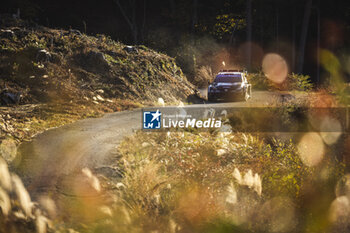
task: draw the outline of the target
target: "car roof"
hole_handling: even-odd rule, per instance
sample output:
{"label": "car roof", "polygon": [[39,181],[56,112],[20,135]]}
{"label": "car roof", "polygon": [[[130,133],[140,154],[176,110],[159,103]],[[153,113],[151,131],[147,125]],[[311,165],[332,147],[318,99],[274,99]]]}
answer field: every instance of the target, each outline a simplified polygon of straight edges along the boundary
{"label": "car roof", "polygon": [[218,75],[229,75],[242,74],[242,72],[219,72]]}

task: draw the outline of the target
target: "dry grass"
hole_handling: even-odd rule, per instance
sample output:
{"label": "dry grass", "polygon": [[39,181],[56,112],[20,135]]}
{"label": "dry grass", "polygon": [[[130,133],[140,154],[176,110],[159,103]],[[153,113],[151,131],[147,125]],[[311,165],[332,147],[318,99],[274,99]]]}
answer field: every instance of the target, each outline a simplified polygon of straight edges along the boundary
{"label": "dry grass", "polygon": [[[35,134],[52,127],[57,127],[87,117],[95,117],[107,112],[121,111],[145,105],[154,105],[161,97],[167,104],[183,100],[195,93],[193,84],[189,83],[174,59],[164,54],[158,53],[144,46],[137,46],[137,52],[131,53],[124,50],[125,45],[103,35],[90,36],[72,31],[59,30],[38,26],[31,26],[25,22],[18,20],[5,29],[14,31],[13,37],[0,37],[0,89],[10,93],[20,92],[22,96],[19,106],[4,107],[0,109],[0,142],[9,136],[18,142],[30,139]],[[0,104],[6,104],[1,97]]]}
{"label": "dry grass", "polygon": [[[338,180],[344,173],[344,167],[333,159],[325,157],[317,167],[309,167],[304,163],[294,142],[286,140],[272,140],[259,135],[236,133],[197,133],[193,132],[151,133],[138,132],[123,141],[119,147],[120,157],[113,165],[115,174],[106,175],[98,170],[83,169],[80,175],[71,175],[75,182],[68,187],[81,197],[65,202],[66,208],[75,211],[67,214],[64,225],[56,214],[52,201],[46,197],[39,198],[39,203],[43,208],[38,211],[19,179],[8,171],[7,166],[0,166],[2,177],[10,177],[12,186],[5,180],[1,180],[0,203],[4,216],[11,216],[14,212],[14,205],[25,215],[37,222],[27,232],[34,232],[36,228],[51,227],[49,219],[54,219],[52,229],[68,230],[68,226],[82,232],[258,232],[307,232],[308,227],[317,225],[317,232],[347,232],[345,231],[332,231],[331,224],[341,221],[341,226],[347,226],[338,203],[346,201],[342,196],[348,195],[347,175],[337,187],[339,199],[333,200],[334,181]],[[92,193],[98,195],[98,200],[90,197],[82,197]],[[332,212],[332,217],[328,219],[328,211]],[[8,194],[14,191],[15,197]],[[321,206],[322,211],[314,208]],[[311,214],[312,218],[303,218]]]}
{"label": "dry grass", "polygon": [[6,162],[0,157],[0,228],[0,232],[8,232],[12,233],[19,232],[31,232],[46,233],[48,229],[53,230],[51,220],[46,216],[48,216],[47,212],[43,211],[38,203],[32,201],[30,196],[19,177],[15,174],[9,172]]}
{"label": "dry grass", "polygon": [[[120,146],[121,159],[117,164],[123,176],[112,180],[115,188],[108,191],[117,197],[114,204],[112,222],[119,222],[107,226],[103,224],[99,225],[103,229],[121,232],[235,232],[301,232],[304,224],[312,224],[310,219],[303,219],[303,214],[309,214],[312,210],[302,204],[305,199],[305,195],[311,195],[309,190],[313,182],[325,185],[324,189],[332,188],[331,183],[343,175],[341,165],[333,163],[331,159],[325,159],[318,168],[311,168],[303,163],[293,142],[276,140],[271,142],[265,141],[262,137],[247,134],[171,133],[139,133],[126,139]],[[319,169],[327,172],[326,178],[319,180]],[[327,209],[331,202],[322,202],[322,206]],[[329,221],[318,216],[313,221]]]}
{"label": "dry grass", "polygon": [[209,85],[207,84],[212,82],[214,78],[211,67],[209,66],[200,66],[196,71],[194,79],[192,82],[193,83],[199,88],[206,87],[208,86]]}

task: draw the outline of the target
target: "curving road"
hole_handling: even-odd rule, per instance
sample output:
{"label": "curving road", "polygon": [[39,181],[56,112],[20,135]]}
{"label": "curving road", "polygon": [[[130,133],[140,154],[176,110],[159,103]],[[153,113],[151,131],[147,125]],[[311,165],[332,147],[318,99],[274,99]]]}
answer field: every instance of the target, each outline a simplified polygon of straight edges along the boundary
{"label": "curving road", "polygon": [[[53,187],[55,187],[59,179],[85,167],[92,168],[103,166],[112,158],[117,155],[117,147],[119,142],[126,136],[141,128],[141,109],[134,109],[136,110],[107,114],[101,118],[91,119],[85,119],[59,128],[51,129],[37,136],[30,142],[25,142],[20,145],[18,155],[14,163],[14,167],[24,180],[31,192],[45,192]],[[254,92],[251,100],[247,102],[213,103],[196,104],[185,106],[192,108],[231,107],[258,106],[270,105],[279,102],[284,101],[285,96],[277,93],[269,92]]]}

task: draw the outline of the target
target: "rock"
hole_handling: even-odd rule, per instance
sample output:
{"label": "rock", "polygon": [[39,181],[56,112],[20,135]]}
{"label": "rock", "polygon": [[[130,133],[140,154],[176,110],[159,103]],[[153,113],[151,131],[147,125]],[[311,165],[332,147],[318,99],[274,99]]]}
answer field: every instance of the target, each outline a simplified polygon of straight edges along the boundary
{"label": "rock", "polygon": [[206,100],[200,95],[197,93],[193,94],[191,94],[187,96],[187,102],[195,104],[204,104]]}
{"label": "rock", "polygon": [[103,53],[94,51],[91,51],[86,54],[86,62],[91,66],[102,68],[110,67],[109,66],[108,61],[106,59]]}
{"label": "rock", "polygon": [[98,101],[105,101],[104,98],[99,95],[97,95],[96,98]]}
{"label": "rock", "polygon": [[17,28],[12,28],[12,30],[16,36],[16,37],[20,39],[26,37],[30,32],[27,30],[23,28],[15,27]]}
{"label": "rock", "polygon": [[104,90],[103,89],[99,89],[95,91],[98,93],[103,94],[104,92]]}
{"label": "rock", "polygon": [[165,107],[163,106],[165,106],[165,102],[163,98],[158,98],[158,105]]}
{"label": "rock", "polygon": [[58,54],[52,53],[51,56],[51,61],[50,59],[51,62],[59,65],[62,64],[62,59]]}
{"label": "rock", "polygon": [[226,152],[226,150],[222,149],[218,149],[216,152],[217,156],[219,156],[219,157],[225,154]]}
{"label": "rock", "polygon": [[82,33],[78,30],[74,29],[70,29],[69,32],[70,34],[74,34],[77,35],[82,36]]}
{"label": "rock", "polygon": [[114,58],[116,57],[120,57],[123,56],[119,53],[112,51],[107,51],[106,53]]}
{"label": "rock", "polygon": [[52,57],[50,53],[44,49],[40,50],[39,50],[36,57],[37,62],[47,62],[51,61],[51,57]]}
{"label": "rock", "polygon": [[9,39],[14,37],[15,35],[15,33],[11,30],[1,30],[0,32],[0,36],[3,38],[7,38]]}
{"label": "rock", "polygon": [[108,166],[105,166],[101,167],[95,168],[95,171],[99,174],[109,178],[121,178],[123,177],[123,173],[120,169],[119,167]]}
{"label": "rock", "polygon": [[125,51],[129,53],[138,53],[137,47],[136,49],[134,46],[126,46],[122,49]]}
{"label": "rock", "polygon": [[61,31],[61,37],[64,36],[69,35],[73,35],[82,36],[82,34],[79,30],[75,29],[71,29],[67,32],[63,33]]}
{"label": "rock", "polygon": [[19,104],[23,96],[22,96],[21,92],[14,93],[7,90],[3,90],[0,94],[0,104],[2,105],[6,105]]}
{"label": "rock", "polygon": [[289,102],[290,102],[296,99],[295,96],[294,96],[290,94],[281,94],[281,101],[282,103]]}

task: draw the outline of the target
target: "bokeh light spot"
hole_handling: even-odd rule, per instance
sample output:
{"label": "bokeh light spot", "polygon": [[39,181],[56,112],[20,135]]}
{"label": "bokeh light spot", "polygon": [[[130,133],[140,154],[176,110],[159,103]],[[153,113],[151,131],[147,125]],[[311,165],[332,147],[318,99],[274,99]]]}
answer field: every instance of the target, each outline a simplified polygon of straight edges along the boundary
{"label": "bokeh light spot", "polygon": [[286,80],[288,73],[288,67],[287,63],[283,57],[279,55],[274,53],[271,53],[264,56],[262,63],[263,72],[264,72],[268,79],[275,83],[280,84]]}
{"label": "bokeh light spot", "polygon": [[337,142],[338,138],[340,137],[342,133],[341,134],[342,129],[341,125],[338,120],[328,117],[327,117],[323,119],[320,126],[320,134],[323,140],[327,145],[331,145]]}
{"label": "bokeh light spot", "polygon": [[311,167],[312,166],[316,166],[318,163],[322,161],[324,154],[324,145],[323,141],[321,137],[318,133],[306,133],[302,138],[299,143],[297,147],[301,159],[304,164]]}

